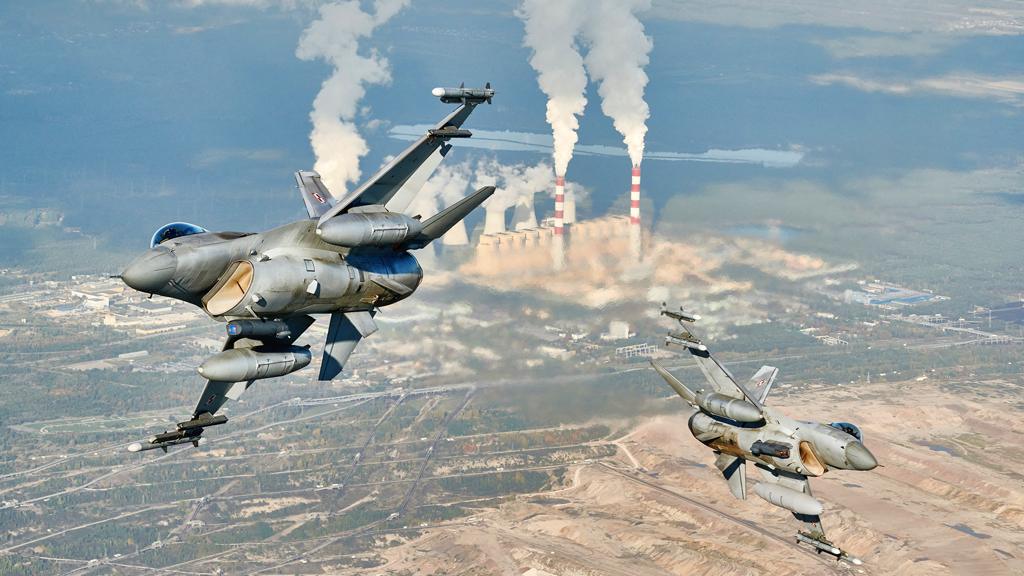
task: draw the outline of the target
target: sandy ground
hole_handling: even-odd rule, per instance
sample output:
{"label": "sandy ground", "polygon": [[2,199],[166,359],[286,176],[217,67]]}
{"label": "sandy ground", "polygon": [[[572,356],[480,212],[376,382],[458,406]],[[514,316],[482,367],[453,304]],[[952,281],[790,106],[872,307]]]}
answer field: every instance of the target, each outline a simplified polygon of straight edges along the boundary
{"label": "sandy ground", "polygon": [[[1020,408],[1024,390],[1019,383],[990,382],[943,386],[928,381],[817,390],[771,399],[790,416],[853,421],[863,428],[867,444],[884,466],[870,472],[832,471],[811,483],[827,510],[822,520],[830,538],[866,562],[858,568],[813,554],[793,541],[796,525],[790,514],[759,499],[751,490],[758,474],[751,466],[748,500],[734,500],[712,463],[713,457],[688,433],[685,407],[680,400],[680,415],[646,420],[620,441],[616,459],[573,467],[563,488],[545,494],[523,496],[452,526],[429,529],[421,537],[387,551],[388,564],[371,573],[446,574],[551,574],[559,576],[601,574],[643,575],[682,574],[802,575],[806,574],[965,575],[1024,574],[1024,411]],[[655,474],[636,472],[636,464]]]}

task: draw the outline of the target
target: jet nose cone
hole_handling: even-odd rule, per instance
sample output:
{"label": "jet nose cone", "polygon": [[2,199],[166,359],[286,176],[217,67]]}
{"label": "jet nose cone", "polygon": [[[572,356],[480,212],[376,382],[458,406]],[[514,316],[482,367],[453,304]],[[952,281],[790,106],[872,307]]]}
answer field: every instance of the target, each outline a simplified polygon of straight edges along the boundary
{"label": "jet nose cone", "polygon": [[121,275],[122,280],[130,287],[141,292],[156,293],[172,279],[176,269],[176,255],[166,248],[158,247],[146,252],[131,262]]}
{"label": "jet nose cone", "polygon": [[854,470],[869,470],[874,469],[878,465],[877,461],[871,452],[859,441],[854,441],[847,444],[845,451],[846,459]]}

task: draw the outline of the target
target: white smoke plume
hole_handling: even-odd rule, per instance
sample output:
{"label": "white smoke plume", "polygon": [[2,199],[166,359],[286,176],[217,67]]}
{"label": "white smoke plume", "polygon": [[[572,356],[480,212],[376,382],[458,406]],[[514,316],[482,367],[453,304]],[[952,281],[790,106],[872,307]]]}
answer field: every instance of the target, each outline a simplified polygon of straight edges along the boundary
{"label": "white smoke plume", "polygon": [[302,34],[296,52],[297,57],[304,60],[323,59],[333,66],[333,73],[323,84],[314,101],[310,117],[313,126],[310,140],[316,159],[315,168],[321,175],[325,184],[339,195],[349,183],[355,183],[360,177],[359,161],[368,151],[367,144],[360,134],[355,123],[359,105],[368,85],[388,83],[391,79],[388,60],[372,49],[367,55],[360,54],[359,43],[408,4],[410,0],[375,0],[373,14],[362,11],[358,0],[350,0],[323,5],[319,11],[319,19],[310,24]]}
{"label": "white smoke plume", "polygon": [[590,3],[579,0],[524,0],[516,14],[523,20],[525,27],[524,44],[533,50],[530,60],[531,66],[537,71],[540,88],[548,97],[546,118],[553,131],[553,160],[556,173],[564,176],[573,154],[573,149],[578,139],[577,132],[579,126],[578,117],[583,114],[587,101],[585,97],[587,78],[582,59],[576,45],[576,39],[583,17],[590,9]]}
{"label": "white smoke plume", "polygon": [[503,164],[494,159],[489,159],[478,162],[473,170],[473,189],[492,184],[498,188],[489,200],[484,205],[487,209],[506,209],[514,205],[522,198],[541,192],[550,192],[552,181],[552,166],[546,162],[530,165],[520,163],[516,164]]}
{"label": "white smoke plume", "polygon": [[593,80],[599,84],[602,111],[613,120],[614,127],[622,135],[633,165],[641,165],[644,149],[644,140],[647,130],[646,121],[650,115],[648,106],[644,99],[644,92],[649,79],[644,69],[648,62],[653,41],[645,34],[643,25],[636,16],[636,12],[649,9],[651,0],[589,0],[582,30],[588,49],[585,60],[586,68]]}

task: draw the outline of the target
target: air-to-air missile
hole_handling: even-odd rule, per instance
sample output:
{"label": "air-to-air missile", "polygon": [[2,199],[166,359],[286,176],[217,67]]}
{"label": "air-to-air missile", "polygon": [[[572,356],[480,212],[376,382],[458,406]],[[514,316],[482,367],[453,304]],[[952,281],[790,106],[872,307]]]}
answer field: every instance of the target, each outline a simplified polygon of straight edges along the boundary
{"label": "air-to-air missile", "polygon": [[190,421],[145,442],[131,445],[132,452],[190,443],[198,445],[204,427],[225,422],[214,415],[228,399],[236,399],[257,380],[287,375],[310,365],[313,356],[308,346],[295,346],[295,342],[315,320],[312,314],[330,314],[318,380],[329,381],[339,374],[359,341],[378,330],[373,317],[381,307],[409,298],[422,281],[423,271],[413,253],[438,239],[494,193],[494,187],[487,185],[429,218],[406,213],[426,179],[452,149],[450,140],[472,136],[461,127],[479,103],[490,103],[495,93],[489,84],[483,88],[439,88],[433,92],[444,103],[460,104],[357,189],[335,199],[316,171],[297,171],[294,178],[309,217],[260,233],[214,232],[182,221],[164,225],[153,234],[149,250],[132,261],[119,277],[130,287],[148,294],[168,297],[197,306],[214,319],[227,322],[227,339],[222,350],[201,364],[197,371],[208,380]]}
{"label": "air-to-air missile", "polygon": [[682,344],[696,361],[705,378],[708,388],[686,385],[654,360],[650,362],[676,393],[697,410],[689,419],[689,428],[696,439],[713,450],[716,455],[716,467],[722,472],[732,493],[739,499],[746,499],[746,463],[750,462],[761,472],[762,480],[753,491],[767,502],[790,511],[804,527],[797,535],[797,541],[854,564],[861,564],[860,560],[847,554],[827,539],[819,517],[825,507],[812,494],[808,478],[822,475],[830,469],[866,471],[877,467],[877,461],[863,443],[863,436],[858,426],[843,422],[828,424],[795,420],[764,406],[778,371],[767,365],[758,370],[748,383],[737,382],[729,371],[715,360],[703,343],[686,325],[697,321],[699,316],[685,312],[668,310],[663,304],[662,314],[679,322],[683,330],[668,334],[666,344]]}
{"label": "air-to-air missile", "polygon": [[437,87],[432,90],[432,95],[441,99],[442,102],[449,103],[463,103],[472,102],[479,103],[486,102],[490,104],[495,93],[488,82],[483,89],[466,89],[463,84],[456,88]]}
{"label": "air-to-air missile", "polygon": [[155,435],[145,443],[132,443],[128,448],[129,453],[157,449],[161,449],[166,453],[168,447],[183,444],[191,443],[197,447],[206,441],[201,436],[205,427],[220,425],[227,422],[226,416],[219,415],[199,418],[177,424],[176,430]]}

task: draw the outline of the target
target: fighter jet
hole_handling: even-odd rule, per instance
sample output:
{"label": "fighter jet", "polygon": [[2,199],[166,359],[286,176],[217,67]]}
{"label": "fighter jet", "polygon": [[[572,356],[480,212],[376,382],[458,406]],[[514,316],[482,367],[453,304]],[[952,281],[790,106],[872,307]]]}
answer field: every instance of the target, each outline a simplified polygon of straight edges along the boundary
{"label": "fighter jet", "polygon": [[227,335],[222,351],[206,360],[197,370],[208,381],[190,420],[147,441],[130,445],[129,450],[140,451],[188,443],[198,446],[205,428],[226,423],[227,417],[215,415],[228,399],[236,399],[257,380],[287,375],[309,365],[313,356],[310,349],[294,343],[315,320],[312,314],[331,314],[318,380],[331,380],[340,373],[358,342],[378,329],[373,318],[379,308],[408,298],[420,284],[424,273],[412,253],[439,238],[495,192],[493,186],[486,186],[424,221],[420,216],[404,213],[432,171],[451,150],[450,139],[471,137],[461,126],[480,103],[490,102],[495,93],[489,84],[484,89],[439,88],[432,91],[445,103],[459,103],[457,108],[355,190],[335,198],[315,171],[299,171],[294,176],[309,217],[260,233],[214,232],[182,221],[161,226],[152,237],[150,249],[132,261],[120,276],[126,285],[141,292],[172,298],[198,306],[213,319],[225,322]]}
{"label": "fighter jet", "polygon": [[861,561],[842,550],[827,538],[820,520],[824,505],[813,497],[808,478],[822,475],[830,469],[868,471],[879,465],[871,452],[864,446],[862,433],[856,425],[844,422],[826,424],[792,419],[764,405],[779,371],[771,366],[762,366],[747,384],[739,382],[710,353],[707,346],[693,334],[688,326],[701,318],[688,312],[668,310],[663,304],[661,314],[679,321],[682,329],[667,336],[666,345],[683,345],[695,359],[707,382],[706,386],[691,386],[683,383],[660,364],[652,360],[651,364],[673,390],[697,410],[689,420],[689,428],[693,435],[716,454],[716,463],[735,498],[745,500],[747,493],[746,463],[750,462],[759,470],[762,480],[753,487],[756,494],[770,503],[790,511],[801,524],[795,540],[858,566]]}

